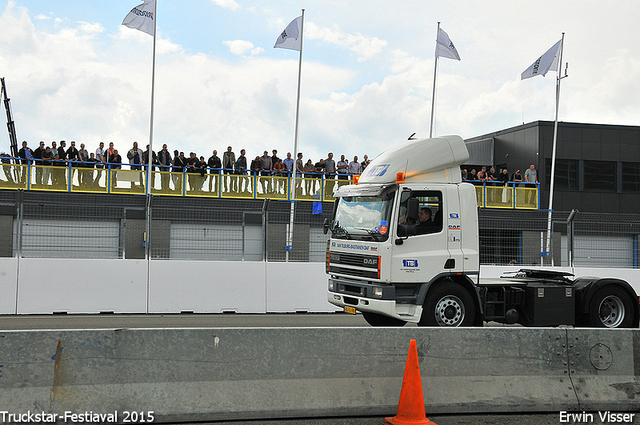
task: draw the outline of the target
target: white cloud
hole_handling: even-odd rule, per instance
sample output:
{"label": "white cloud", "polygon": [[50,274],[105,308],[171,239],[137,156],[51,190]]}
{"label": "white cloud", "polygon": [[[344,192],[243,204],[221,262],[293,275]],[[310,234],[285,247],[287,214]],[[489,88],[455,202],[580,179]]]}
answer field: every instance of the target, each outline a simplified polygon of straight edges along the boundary
{"label": "white cloud", "polygon": [[212,0],[215,4],[223,8],[232,10],[236,10],[240,8],[240,5],[235,2],[236,1],[230,0]]}
{"label": "white cloud", "polygon": [[247,52],[251,53],[251,55],[256,55],[264,52],[264,49],[260,47],[255,47],[251,42],[244,40],[234,40],[232,41],[223,41],[223,44],[229,47],[230,52],[236,55],[243,55]]}
{"label": "white cloud", "polygon": [[47,20],[51,19],[51,17],[41,14],[40,14],[36,16],[35,15],[34,19],[39,20]]}
{"label": "white cloud", "polygon": [[105,31],[105,28],[100,23],[96,23],[82,22],[81,20],[80,25],[80,30],[81,30],[88,33],[101,33]]}
{"label": "white cloud", "polygon": [[311,22],[305,24],[305,37],[323,41],[351,51],[357,55],[359,61],[371,59],[380,53],[388,45],[387,41],[374,37],[366,36],[359,33],[351,34],[343,32],[336,24],[331,28],[322,28]]}

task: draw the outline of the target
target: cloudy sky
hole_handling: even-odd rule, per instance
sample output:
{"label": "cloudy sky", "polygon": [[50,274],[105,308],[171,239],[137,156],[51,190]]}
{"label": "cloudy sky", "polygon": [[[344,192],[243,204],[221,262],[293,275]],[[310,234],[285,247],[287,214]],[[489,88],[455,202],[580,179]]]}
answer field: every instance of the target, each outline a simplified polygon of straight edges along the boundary
{"label": "cloudy sky", "polygon": [[[272,48],[278,35],[305,7],[305,19],[298,149],[315,161],[328,153],[374,157],[389,145],[414,133],[427,138],[429,131],[437,21],[455,44],[462,60],[439,59],[434,135],[455,134],[468,138],[532,121],[554,119],[556,73],[521,81],[520,74],[565,34],[564,60],[569,63],[569,77],[562,81],[560,121],[640,125],[640,3],[636,0],[543,0],[533,1],[511,0],[397,0],[158,0],[154,149],[166,142],[171,150],[194,151],[206,157],[231,145],[236,152],[245,147],[250,158],[276,148],[282,154],[293,150],[298,56],[296,51]],[[152,36],[120,25],[126,14],[142,0],[0,0],[0,77],[5,77],[19,141],[26,140],[34,147],[38,141],[75,140],[94,150],[99,141],[113,142],[122,152],[135,141],[145,145],[149,139]],[[0,136],[0,150],[9,150],[8,135]]]}

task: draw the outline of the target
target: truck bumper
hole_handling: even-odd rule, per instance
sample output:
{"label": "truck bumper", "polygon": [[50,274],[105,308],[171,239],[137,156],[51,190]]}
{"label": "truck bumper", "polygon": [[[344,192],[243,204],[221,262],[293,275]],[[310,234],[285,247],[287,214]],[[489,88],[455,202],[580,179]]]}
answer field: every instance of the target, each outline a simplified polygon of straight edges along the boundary
{"label": "truck bumper", "polygon": [[[355,308],[360,311],[381,314],[411,323],[418,323],[422,313],[422,307],[415,304],[399,303],[393,300],[359,296],[340,292],[331,289],[331,282],[327,297],[329,303],[343,308],[347,306]],[[339,287],[334,280],[334,288]]]}

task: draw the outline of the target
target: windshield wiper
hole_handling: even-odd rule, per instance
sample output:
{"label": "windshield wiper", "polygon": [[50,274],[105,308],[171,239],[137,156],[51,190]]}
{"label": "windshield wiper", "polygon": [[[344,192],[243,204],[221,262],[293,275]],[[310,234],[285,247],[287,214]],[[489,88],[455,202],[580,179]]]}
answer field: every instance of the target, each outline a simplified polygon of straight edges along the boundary
{"label": "windshield wiper", "polygon": [[340,234],[345,235],[348,239],[352,239],[351,235],[348,232],[344,227],[340,226],[339,222],[334,223],[336,224],[331,229],[333,235]]}
{"label": "windshield wiper", "polygon": [[370,229],[364,228],[354,228],[357,230],[362,230],[368,233],[369,237],[370,235],[372,239],[376,241],[380,241],[379,240],[378,238],[379,234]]}

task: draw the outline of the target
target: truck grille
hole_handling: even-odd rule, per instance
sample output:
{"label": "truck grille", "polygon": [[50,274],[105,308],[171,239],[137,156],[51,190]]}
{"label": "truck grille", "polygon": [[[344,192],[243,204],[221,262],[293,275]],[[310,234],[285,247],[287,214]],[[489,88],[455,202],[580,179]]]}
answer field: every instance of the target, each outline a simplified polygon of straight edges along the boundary
{"label": "truck grille", "polygon": [[329,273],[333,273],[361,277],[365,278],[380,279],[380,256],[366,255],[338,252],[331,252],[330,254]]}
{"label": "truck grille", "polygon": [[343,265],[354,266],[377,269],[378,267],[379,257],[377,256],[356,254],[337,252],[331,252],[331,264],[339,264]]}

